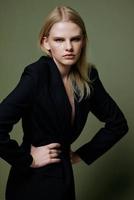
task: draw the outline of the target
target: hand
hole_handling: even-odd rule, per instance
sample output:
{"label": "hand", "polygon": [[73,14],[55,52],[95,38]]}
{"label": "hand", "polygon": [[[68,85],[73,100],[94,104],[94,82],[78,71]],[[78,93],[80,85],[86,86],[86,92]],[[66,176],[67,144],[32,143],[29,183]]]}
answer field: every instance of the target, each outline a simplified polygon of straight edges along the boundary
{"label": "hand", "polygon": [[71,163],[74,164],[75,164],[81,161],[81,159],[78,154],[74,152],[71,150],[70,153]]}
{"label": "hand", "polygon": [[50,144],[38,147],[36,147],[32,145],[31,146],[31,154],[33,158],[33,161],[31,165],[32,168],[37,168],[42,167],[49,164],[56,163],[60,162],[60,158],[58,158],[58,157],[61,152],[61,150],[59,150],[59,149],[61,145],[58,143],[52,143]]}

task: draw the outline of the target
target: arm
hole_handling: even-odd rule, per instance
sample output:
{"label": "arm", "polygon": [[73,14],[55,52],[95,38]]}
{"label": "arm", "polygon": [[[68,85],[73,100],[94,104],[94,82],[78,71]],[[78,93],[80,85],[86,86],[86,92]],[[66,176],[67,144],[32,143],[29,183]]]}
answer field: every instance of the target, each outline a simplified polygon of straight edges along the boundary
{"label": "arm", "polygon": [[26,167],[30,165],[31,164],[33,159],[31,155],[25,152],[21,151],[18,144],[15,140],[11,140],[9,134],[10,133],[12,129],[14,124],[16,124],[26,111],[28,109],[32,106],[33,99],[35,95],[35,90],[36,86],[35,81],[33,77],[31,68],[26,67],[24,71],[18,84],[14,90],[4,99],[0,105],[0,156],[10,164],[14,166],[22,167]]}
{"label": "arm", "polygon": [[108,150],[124,136],[128,130],[128,128],[126,120],[121,110],[120,109],[104,88],[99,78],[98,72],[94,67],[91,72],[91,80],[93,80],[92,84],[93,88],[92,94],[90,99],[91,103],[91,112],[101,121],[105,123],[105,126],[98,131],[92,139],[92,140],[85,144],[76,151],[76,152],[87,164],[91,164],[93,162],[102,155]]}

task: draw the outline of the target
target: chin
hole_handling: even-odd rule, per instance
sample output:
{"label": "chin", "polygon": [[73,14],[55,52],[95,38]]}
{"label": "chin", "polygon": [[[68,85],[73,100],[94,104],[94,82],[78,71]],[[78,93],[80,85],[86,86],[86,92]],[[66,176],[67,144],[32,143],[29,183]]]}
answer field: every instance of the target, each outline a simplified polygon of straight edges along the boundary
{"label": "chin", "polygon": [[78,61],[72,60],[68,60],[62,64],[67,65],[69,65],[67,66],[73,65]]}

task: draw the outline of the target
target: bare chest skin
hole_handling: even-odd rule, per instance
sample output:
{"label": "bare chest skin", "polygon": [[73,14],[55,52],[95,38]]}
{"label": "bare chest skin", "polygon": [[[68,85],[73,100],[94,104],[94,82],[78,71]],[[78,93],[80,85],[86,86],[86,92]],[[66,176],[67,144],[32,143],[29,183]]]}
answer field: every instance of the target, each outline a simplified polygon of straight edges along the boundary
{"label": "bare chest skin", "polygon": [[72,108],[71,123],[73,124],[75,116],[75,105],[73,92],[71,82],[70,80],[66,81],[63,80],[64,85],[69,101]]}

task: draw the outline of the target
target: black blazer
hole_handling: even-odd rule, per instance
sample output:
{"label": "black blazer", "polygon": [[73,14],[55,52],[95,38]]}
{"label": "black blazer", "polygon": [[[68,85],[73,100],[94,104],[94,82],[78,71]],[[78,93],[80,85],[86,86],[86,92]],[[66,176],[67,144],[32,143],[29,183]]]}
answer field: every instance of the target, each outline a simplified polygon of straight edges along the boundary
{"label": "black blazer", "polygon": [[[127,132],[128,128],[126,120],[122,112],[114,101],[105,90],[99,78],[97,70],[93,67],[90,73],[90,78],[92,82],[91,94],[90,97],[79,102],[75,99],[75,119],[73,125],[71,123],[71,106],[67,95],[58,69],[52,58],[42,56],[38,61],[26,67],[17,86],[0,104],[0,156],[13,166],[25,169],[32,163],[32,157],[30,154],[30,144],[37,146],[48,144],[54,142],[60,142],[64,151],[69,151],[69,147],[76,139],[80,134],[86,122],[89,112],[92,112],[100,121],[105,122],[105,126],[96,133],[93,139],[85,144],[76,151],[87,164],[91,163],[107,151],[111,147]],[[22,144],[20,147],[15,140],[11,140],[9,134],[14,126],[21,118],[24,135]]]}

